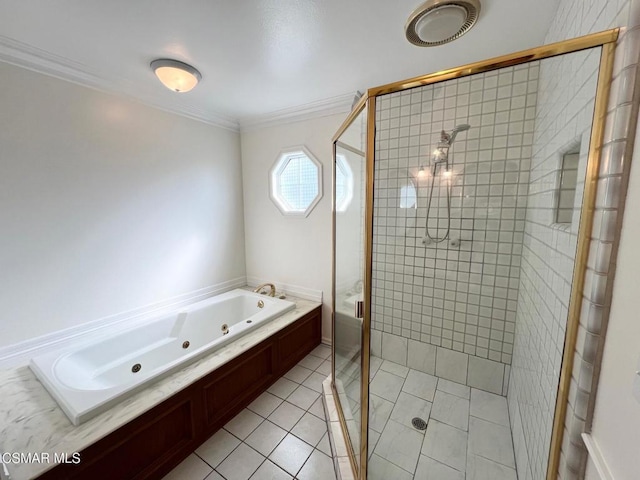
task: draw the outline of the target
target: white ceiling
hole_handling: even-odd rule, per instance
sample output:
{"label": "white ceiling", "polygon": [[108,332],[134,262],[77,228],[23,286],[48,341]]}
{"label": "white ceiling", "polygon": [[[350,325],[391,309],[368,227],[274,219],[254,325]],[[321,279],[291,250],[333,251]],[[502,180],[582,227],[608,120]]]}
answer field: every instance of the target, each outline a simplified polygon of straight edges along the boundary
{"label": "white ceiling", "polygon": [[[541,44],[559,0],[482,0],[482,9],[478,23],[470,32],[453,43],[435,48],[422,48],[411,45],[404,37],[404,25],[408,16],[421,0],[59,0],[7,1],[0,2],[0,59],[110,91],[119,92],[157,106],[214,122],[248,122],[283,109],[323,108],[352,98],[355,91],[535,46]],[[201,71],[203,79],[196,89],[186,94],[176,94],[164,88],[155,78],[149,66],[151,60],[162,57],[175,58],[191,64]]]}

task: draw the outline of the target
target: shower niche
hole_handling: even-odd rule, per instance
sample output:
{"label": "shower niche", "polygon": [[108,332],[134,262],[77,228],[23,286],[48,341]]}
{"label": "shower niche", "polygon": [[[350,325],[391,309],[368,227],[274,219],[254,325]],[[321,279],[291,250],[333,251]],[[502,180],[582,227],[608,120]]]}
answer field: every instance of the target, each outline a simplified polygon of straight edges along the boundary
{"label": "shower niche", "polygon": [[[353,199],[348,209],[334,212],[334,258],[333,389],[354,476],[361,479],[463,478],[556,478],[576,337],[597,176],[612,58],[617,31],[609,31],[370,89],[334,136],[334,160],[346,161],[354,175]],[[563,226],[558,228],[558,205],[562,212]],[[559,201],[559,187],[569,192]]]}

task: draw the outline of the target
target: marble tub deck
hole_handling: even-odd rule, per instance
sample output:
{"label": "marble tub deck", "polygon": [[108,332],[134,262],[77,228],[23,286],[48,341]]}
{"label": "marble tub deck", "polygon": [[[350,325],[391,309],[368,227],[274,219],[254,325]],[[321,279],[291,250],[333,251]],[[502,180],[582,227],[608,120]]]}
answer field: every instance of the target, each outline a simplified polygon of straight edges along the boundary
{"label": "marble tub deck", "polygon": [[73,426],[64,413],[27,366],[0,370],[0,452],[35,453],[49,453],[52,463],[12,463],[7,466],[13,480],[23,480],[37,477],[56,465],[53,461],[54,454],[79,452],[170,397],[176,393],[298,319],[318,307],[321,303],[290,297],[296,304],[296,308],[217,351],[152,384],[147,388],[133,395],[107,411],[79,426]]}

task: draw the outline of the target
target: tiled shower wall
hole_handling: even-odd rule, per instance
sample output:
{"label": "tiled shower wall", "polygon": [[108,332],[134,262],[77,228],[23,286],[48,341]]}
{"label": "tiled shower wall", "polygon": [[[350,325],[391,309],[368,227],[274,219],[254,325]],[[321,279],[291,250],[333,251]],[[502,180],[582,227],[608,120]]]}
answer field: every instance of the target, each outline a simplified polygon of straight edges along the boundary
{"label": "tiled shower wall", "polygon": [[640,0],[562,0],[545,40],[547,43],[616,27],[623,27],[617,44],[603,145],[601,167],[598,174],[597,197],[583,295],[582,311],[574,360],[559,470],[560,479],[576,479],[583,478],[587,455],[580,433],[590,430],[590,417],[593,411],[600,364],[609,312],[617,252],[631,157],[633,152],[640,96],[639,74],[640,60]]}
{"label": "tiled shower wall", "polygon": [[[587,455],[580,433],[589,429],[589,416],[592,411],[600,359],[609,309],[623,205],[638,109],[638,69],[640,37],[640,0],[561,0],[544,43],[550,43],[615,27],[623,27],[617,46],[598,184],[596,205],[584,288],[582,309],[572,375],[559,470],[559,479],[583,479]],[[526,305],[519,305],[519,314],[509,399],[519,477],[524,480],[544,478],[553,410],[549,392],[549,377],[558,361],[558,351],[562,350],[563,339],[554,327],[547,333],[549,360],[533,354],[531,332],[519,331],[533,326],[526,319]],[[536,278],[526,260],[529,252],[525,246],[523,267],[524,272],[521,283],[521,303],[528,304],[542,301],[540,295],[549,293],[544,288],[528,299],[527,278]],[[566,120],[566,111],[556,109],[556,125]],[[574,75],[576,71],[554,72],[565,77]],[[551,324],[538,325],[538,336]]]}
{"label": "tiled shower wall", "polygon": [[[519,279],[539,66],[535,63],[431,85],[380,97],[377,104],[375,184],[374,199],[372,353],[406,365],[423,344],[421,361],[433,351],[434,369],[453,367],[451,376],[442,371],[436,373],[464,383],[484,375],[479,370],[500,372],[500,388],[488,388],[502,394],[502,374],[512,358]],[[436,175],[429,225],[431,236],[443,236],[448,219],[445,195],[449,180],[452,192],[450,238],[442,243],[424,241],[428,199],[432,185],[431,158],[439,140],[441,130],[450,131],[458,124],[470,124],[472,129],[459,134],[449,153],[453,174],[450,180]],[[402,200],[400,195],[413,187],[417,190],[417,208],[411,208],[411,194]]]}
{"label": "tiled shower wall", "polygon": [[[515,346],[508,397],[520,478],[524,480],[545,477],[568,312],[587,159],[596,88],[600,49],[594,49],[541,61],[531,173],[525,229],[516,325]],[[576,195],[573,204],[573,217],[571,224],[556,224],[556,208],[563,154],[580,149]]]}

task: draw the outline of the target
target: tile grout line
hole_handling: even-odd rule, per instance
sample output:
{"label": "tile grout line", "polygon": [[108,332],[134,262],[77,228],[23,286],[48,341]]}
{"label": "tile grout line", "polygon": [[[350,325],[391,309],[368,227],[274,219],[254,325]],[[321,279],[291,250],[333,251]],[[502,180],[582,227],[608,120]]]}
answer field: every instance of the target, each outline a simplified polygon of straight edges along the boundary
{"label": "tile grout line", "polygon": [[[380,365],[374,376],[370,381],[371,384],[380,371],[383,371],[399,377],[399,378],[403,378],[403,382],[395,402],[393,402],[393,407],[387,419],[383,428],[379,435],[378,442],[379,442],[387,427],[388,423],[391,419],[391,416],[396,406],[399,396],[403,391],[404,386],[411,370],[416,370],[406,366],[400,365],[408,369],[407,376],[405,377],[400,377],[391,372],[386,370],[382,370],[382,366],[386,360],[383,359],[383,361]],[[422,450],[423,445],[426,437],[426,430],[423,432],[418,432],[422,434],[422,439],[419,452],[418,457],[414,471],[412,475],[415,477],[416,472]],[[439,382],[439,377],[431,375],[436,378],[436,385],[434,391],[434,401],[435,399],[435,391],[437,391],[437,386]],[[389,461],[391,463],[402,470],[408,473],[412,473],[406,470],[393,462]],[[411,396],[417,398],[421,398],[410,394],[406,392],[404,392]],[[427,422],[431,419],[431,409]],[[432,408],[434,403],[432,400],[431,405]],[[375,454],[375,449],[371,454],[371,455]],[[391,363],[396,363],[394,362],[388,361]],[[420,399],[426,401],[426,399]],[[384,400],[387,400],[382,397]]]}
{"label": "tile grout line", "polygon": [[[422,454],[422,450],[424,446],[424,443],[426,439],[427,430],[426,427],[422,435],[422,440],[419,451],[415,469],[414,470],[413,475],[415,478],[420,461],[420,457]],[[436,376],[436,385],[435,385],[433,401],[431,403],[431,407],[429,413],[429,417],[427,420],[427,426],[432,417],[431,417],[433,410],[433,406],[435,403],[435,398],[438,388],[437,388],[440,381],[439,377]]]}
{"label": "tile grout line", "polygon": [[[476,416],[471,414],[472,392],[474,390],[498,397],[506,399],[506,396],[484,391],[467,385],[462,385],[469,389],[469,398],[462,397],[453,393],[449,393],[439,388],[442,378],[432,375],[430,375],[436,378],[436,385],[435,392],[443,392],[469,402],[468,426],[466,431],[445,422],[440,422],[467,434],[467,449],[465,467],[465,473],[455,468],[443,463],[440,460],[424,455],[428,458],[438,463],[446,466],[466,475],[466,472],[468,461],[471,455],[470,450],[470,420],[472,417],[499,427],[507,428],[511,432],[511,425],[510,414],[508,410],[508,403],[506,407],[509,424],[508,426],[491,420]],[[372,383],[379,371],[383,371],[399,378],[403,378],[403,383],[400,390],[399,395],[403,392],[403,389],[409,374],[411,370],[416,370],[408,367],[397,364],[408,369],[407,377],[402,377],[390,371],[382,369],[383,361],[370,381]],[[473,455],[494,463],[508,469],[516,471],[515,467],[501,463],[501,462],[487,457],[483,455],[474,453]],[[422,455],[422,446],[426,438],[426,432],[425,430],[418,458],[418,463],[419,465],[419,460]],[[381,437],[385,430],[391,417],[391,412],[379,436]],[[514,456],[514,465],[515,463],[515,447],[513,444],[513,440],[511,433],[509,435]],[[405,472],[410,473],[408,471],[392,462],[387,460],[387,461]],[[419,399],[426,401],[426,400],[406,392],[404,392],[406,394]],[[394,405],[392,412],[397,403],[397,397],[396,402],[392,402]],[[416,469],[413,474],[415,478],[417,471],[417,464]],[[429,421],[432,419],[430,411]],[[390,361],[386,360],[390,363],[395,363]],[[429,402],[433,405],[435,398],[433,402]]]}
{"label": "tile grout line", "polygon": [[[287,474],[290,474],[286,470],[276,463],[269,459],[269,455],[273,453],[289,434],[293,435],[294,437],[312,448],[311,452],[302,465],[292,477],[293,479],[297,479],[297,476],[304,467],[315,450],[317,450],[325,456],[329,457],[317,447],[325,436],[328,435],[328,430],[324,432],[317,444],[313,445],[297,436],[292,432],[293,430],[307,413],[320,420],[326,423],[326,419],[319,418],[319,417],[310,411],[310,410],[322,394],[300,383],[284,376],[279,378],[285,378],[298,386],[284,399],[266,390],[260,396],[265,393],[269,393],[282,401],[269,415],[270,415],[285,402],[304,411],[303,415],[300,418],[290,429],[286,429],[263,416],[246,407],[227,422],[227,424],[243,411],[248,410],[262,419],[258,425],[248,434],[244,440],[242,439],[225,428],[226,424],[219,430],[216,433],[223,429],[228,434],[239,441],[240,443],[219,462],[216,467],[211,465],[194,450],[192,453],[212,469],[203,480],[210,476],[212,472],[214,472],[226,479],[217,469],[225,461],[243,444],[264,458],[249,478],[250,480],[265,462],[269,461],[275,465],[281,470]],[[247,439],[265,422],[266,421],[285,431],[287,433],[266,456],[259,452],[245,441]],[[318,394],[318,396],[307,409],[303,409],[297,405],[289,402],[286,400],[301,386],[302,386]],[[312,370],[300,365],[300,361],[288,370],[287,373],[297,366],[310,370],[311,372],[302,382],[306,381],[314,372],[324,376],[324,374],[317,371],[328,358],[321,357],[310,352],[307,356],[311,355],[322,360],[320,364],[316,369]]]}
{"label": "tile grout line", "polygon": [[[303,439],[302,439],[297,436],[292,432],[295,427],[301,421],[304,416],[304,413],[297,422],[292,426],[290,430],[286,430],[287,433],[270,452],[269,454],[270,456],[284,440],[288,434],[290,434],[304,443],[312,447],[312,451],[311,452],[303,464],[293,477],[296,480],[297,476],[304,467],[305,463],[306,464],[313,453],[314,450],[318,450],[318,451],[326,456],[326,454],[318,449],[317,446],[315,446],[310,444]],[[305,414],[307,413],[311,414],[314,418],[319,418],[311,412],[310,411],[310,410],[313,406],[317,400],[318,399],[315,399],[307,410],[304,410]],[[282,399],[276,395],[272,394],[283,401],[276,408],[276,409],[280,407],[285,402],[298,408],[300,408],[300,407],[289,402],[287,402],[287,399]],[[288,472],[281,467],[281,466],[274,462],[269,459],[269,456],[265,456],[265,461],[270,461],[279,468],[284,471],[288,474]],[[278,425],[264,417],[256,413],[256,415],[258,415],[265,419],[263,421],[260,425],[265,421],[268,421],[273,424],[279,427],[279,428],[283,428],[279,425]],[[328,428],[327,430],[319,440],[317,445],[321,442],[325,435],[328,435]],[[298,384],[298,386],[304,386],[304,385],[288,378],[286,379],[288,380]],[[287,397],[288,398],[298,389],[296,388],[295,390],[290,393]],[[299,366],[299,361],[298,364],[294,365],[289,371],[297,366]],[[312,370],[312,373],[317,373],[317,368],[316,370]],[[326,419],[319,419],[325,422],[326,424]],[[306,381],[309,376],[311,376],[311,374],[307,377],[306,377],[304,381]],[[318,398],[321,398],[321,394],[319,394]],[[313,356],[317,358],[321,358],[314,355]],[[323,359],[322,365],[326,359]],[[308,355],[312,355],[310,352]],[[320,366],[316,367],[320,369]],[[286,378],[284,376],[280,378]],[[304,388],[308,388],[310,387],[306,387]],[[302,367],[305,368],[307,367]],[[256,429],[258,428],[257,426]]]}

